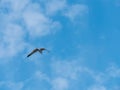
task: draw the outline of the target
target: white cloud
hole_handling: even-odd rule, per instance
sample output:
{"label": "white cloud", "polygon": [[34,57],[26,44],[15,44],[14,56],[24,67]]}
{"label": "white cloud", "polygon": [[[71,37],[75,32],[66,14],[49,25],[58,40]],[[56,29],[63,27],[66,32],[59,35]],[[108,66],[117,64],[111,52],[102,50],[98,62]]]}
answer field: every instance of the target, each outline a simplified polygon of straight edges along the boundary
{"label": "white cloud", "polygon": [[[96,72],[92,70],[90,70],[91,74],[90,72],[92,78],[94,79],[95,83],[92,84],[94,85],[92,85],[87,89],[90,90],[119,90],[120,87],[119,87],[117,83],[116,83],[112,85],[109,87],[108,88],[107,83],[112,82],[112,79],[113,81],[116,77],[116,79],[120,77],[120,67],[119,69],[117,65],[111,65],[111,66],[105,69],[105,71],[100,72]],[[115,81],[117,82],[117,80]],[[107,86],[104,86],[105,85]]]}
{"label": "white cloud", "polygon": [[[15,0],[2,0],[0,4],[2,9],[0,10],[4,10],[4,9],[9,11],[9,13],[5,13],[3,12],[0,14],[1,18],[1,22],[3,22],[0,26],[1,29],[0,34],[1,36],[0,41],[1,39],[0,48],[0,58],[3,58],[12,57],[16,55],[24,49],[30,43],[25,42],[25,38],[24,37],[26,34],[31,38],[43,36],[54,34],[59,28],[60,30],[61,25],[58,21],[54,21],[43,13],[42,11],[44,10],[38,3],[34,3],[29,0]],[[25,33],[28,32],[29,34]],[[6,52],[7,54],[6,56]]]}
{"label": "white cloud", "polygon": [[[94,82],[90,84],[91,86],[89,87],[85,87],[89,89],[86,90],[107,90],[109,87],[105,86],[103,85],[105,85],[110,81],[111,81],[115,78],[119,77],[120,76],[119,73],[120,75],[119,71],[120,71],[118,67],[117,66],[111,67],[106,68],[105,70],[101,72],[99,71],[94,71],[94,70],[87,67],[83,66],[80,65],[80,61],[78,60],[62,60],[54,59],[52,63],[52,74],[56,76],[54,77],[60,77],[65,79],[66,81],[67,79],[68,85],[67,83],[69,89],[70,88],[74,88],[74,87],[69,85],[69,83],[79,83],[77,82],[82,83],[87,83],[87,81],[86,81],[88,77],[88,81],[89,80],[88,82],[92,82]],[[111,86],[111,88],[113,88],[114,86],[115,85]],[[86,76],[87,76],[87,77],[86,79]],[[113,89],[111,89],[109,89],[111,90]],[[57,88],[57,85],[56,86]]]}
{"label": "white cloud", "polygon": [[7,9],[10,9],[15,12],[17,12],[23,10],[29,2],[31,0],[1,0],[1,5],[4,6],[8,5],[10,7]]}
{"label": "white cloud", "polygon": [[109,75],[111,77],[115,78],[120,77],[120,68],[118,67],[116,66],[118,65],[111,65],[106,71]]}
{"label": "white cloud", "polygon": [[55,78],[52,82],[52,90],[68,90],[68,80],[64,78],[58,77],[59,78]]}
{"label": "white cloud", "polygon": [[66,18],[67,17],[72,21],[74,21],[78,19],[78,18],[82,18],[86,16],[87,15],[89,10],[87,5],[81,4],[75,4],[71,6],[68,6],[68,8],[66,12],[65,13]]}
{"label": "white cloud", "polygon": [[54,21],[45,15],[44,13],[40,12],[40,9],[39,11],[35,8],[33,8],[39,6],[36,4],[37,5],[32,5],[30,6],[24,11],[23,16],[25,23],[29,32],[30,36],[39,37],[37,36],[41,37],[39,36],[43,36],[54,33],[58,30],[57,29],[61,28],[60,27],[60,23],[56,21]]}
{"label": "white cloud", "polygon": [[101,73],[95,74],[95,72],[93,76],[92,76],[96,83],[102,84],[106,82],[109,78],[103,73]]}
{"label": "white cloud", "polygon": [[55,14],[59,11],[61,11],[65,9],[66,5],[67,5],[66,0],[51,0],[47,2],[46,5],[46,14],[50,15],[54,15]]}
{"label": "white cloud", "polygon": [[39,71],[36,71],[35,73],[35,77],[38,79],[42,79],[48,82],[50,82],[50,78],[45,74]]}
{"label": "white cloud", "polygon": [[83,72],[85,72],[90,75],[90,78],[94,79],[92,80],[96,82],[95,83],[99,84],[103,84],[109,79],[109,75],[108,77],[105,72],[98,72],[86,67],[84,67],[83,70]]}
{"label": "white cloud", "polygon": [[53,72],[56,76],[60,76],[66,78],[76,80],[80,74],[78,73],[82,71],[80,66],[78,66],[78,62],[74,61],[68,61],[70,62],[66,61],[63,61],[57,60],[52,63],[52,68]]}
{"label": "white cloud", "polygon": [[41,80],[51,83],[51,79],[44,73],[39,70],[35,71],[31,77],[24,81],[24,84],[26,84],[34,80],[36,80],[41,81]]}
{"label": "white cloud", "polygon": [[[7,58],[11,59],[8,57],[12,57],[16,55],[23,50],[26,44],[24,39],[25,33],[25,31],[24,31],[22,26],[16,22],[20,20],[20,15],[21,8],[24,8],[25,6],[26,5],[22,5],[26,2],[21,2],[21,3],[17,0],[18,1],[10,0],[2,0],[1,3],[2,7],[0,7],[9,11],[8,13],[5,13],[1,11],[2,13],[1,12],[0,16],[2,16],[1,22],[3,22],[1,26],[0,25],[1,30],[0,35],[1,33],[1,39],[2,37],[1,41],[0,46],[1,51],[0,49],[0,58]],[[18,6],[18,2],[19,3],[21,7]],[[19,8],[20,10],[18,10]],[[17,10],[14,10],[15,9]]]}
{"label": "white cloud", "polygon": [[8,24],[5,29],[6,30],[2,31],[2,35],[3,33],[2,38],[2,42],[1,40],[2,43],[0,45],[0,50],[1,48],[0,53],[0,57],[4,58],[14,56],[15,55],[22,50],[23,50],[25,44],[23,39],[24,35],[24,32],[22,31],[22,27],[18,25],[12,24]]}

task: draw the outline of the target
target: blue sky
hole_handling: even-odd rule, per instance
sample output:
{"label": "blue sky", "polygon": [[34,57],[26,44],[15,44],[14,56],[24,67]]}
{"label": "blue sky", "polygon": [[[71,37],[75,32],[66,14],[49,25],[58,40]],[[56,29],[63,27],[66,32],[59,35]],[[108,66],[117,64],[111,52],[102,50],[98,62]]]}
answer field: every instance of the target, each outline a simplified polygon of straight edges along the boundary
{"label": "blue sky", "polygon": [[[120,0],[0,0],[0,62],[0,90],[120,90],[120,47],[120,24]],[[45,52],[41,55],[37,53],[30,57],[26,58],[27,54],[36,48],[44,47],[50,50],[50,54]]]}

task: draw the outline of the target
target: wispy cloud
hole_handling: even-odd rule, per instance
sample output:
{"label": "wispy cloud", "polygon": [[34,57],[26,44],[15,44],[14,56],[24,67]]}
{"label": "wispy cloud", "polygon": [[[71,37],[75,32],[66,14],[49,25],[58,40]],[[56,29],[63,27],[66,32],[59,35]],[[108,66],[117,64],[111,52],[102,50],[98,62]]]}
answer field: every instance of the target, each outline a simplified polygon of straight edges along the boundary
{"label": "wispy cloud", "polygon": [[53,15],[57,13],[58,12],[62,11],[66,8],[67,4],[67,1],[65,0],[51,0],[47,2],[46,5],[46,14],[49,15]]}
{"label": "wispy cloud", "polygon": [[4,57],[14,56],[15,55],[22,50],[23,50],[25,44],[24,39],[24,35],[25,35],[23,30],[22,32],[22,27],[16,24],[10,24],[10,23],[6,25],[8,26],[4,28],[6,29],[2,31],[2,35],[3,35],[2,39],[1,43],[2,42],[0,45],[1,50],[0,53],[1,53],[0,56],[1,58]]}
{"label": "wispy cloud", "polygon": [[68,61],[70,62],[66,61],[61,61],[57,60],[52,63],[52,67],[53,73],[57,76],[58,76],[70,79],[75,79],[80,75],[77,73],[81,71],[81,67],[78,65],[76,61]]}
{"label": "wispy cloud", "polygon": [[1,90],[2,88],[6,88],[7,90],[11,89],[9,90],[22,90],[23,86],[23,83],[21,82],[16,82],[6,81],[2,81],[1,80],[0,85]]}
{"label": "wispy cloud", "polygon": [[60,77],[55,78],[52,82],[52,90],[68,90],[68,86],[69,88],[68,84],[68,80],[64,78]]}
{"label": "wispy cloud", "polygon": [[75,4],[71,6],[68,6],[67,11],[65,13],[66,18],[67,17],[73,22],[78,19],[79,20],[83,20],[80,18],[83,18],[87,16],[88,15],[89,9],[87,5],[81,4]]}
{"label": "wispy cloud", "polygon": [[42,79],[48,82],[50,82],[50,78],[45,74],[39,71],[36,71],[35,73],[35,77],[38,79]]}
{"label": "wispy cloud", "polygon": [[[78,60],[55,60],[52,64],[52,73],[55,75],[56,79],[60,77],[61,78],[65,79],[66,81],[66,87],[69,88],[76,88],[69,85],[71,84],[68,83],[76,83],[74,82],[78,83],[76,82],[82,83],[86,83],[87,85],[87,82],[94,82],[90,84],[89,83],[88,87],[83,87],[86,88],[88,90],[109,90],[107,89],[113,90],[109,88],[113,88],[115,87],[114,85],[110,87],[106,86],[106,84],[110,81],[114,80],[116,77],[116,79],[119,78],[119,68],[116,66],[112,67],[114,66],[106,67],[104,71],[100,72],[101,71],[96,71],[87,67],[88,66],[84,66],[80,65],[80,61]],[[116,82],[115,85],[118,85]],[[58,86],[56,85],[55,85],[56,88]],[[88,79],[88,81],[85,80]],[[54,87],[54,83],[53,86]]]}
{"label": "wispy cloud", "polygon": [[23,81],[24,87],[22,87],[26,90],[31,90],[40,89],[45,89],[46,90],[51,89],[49,87],[51,83],[51,80],[49,76],[42,72],[38,70],[34,72],[32,76]]}
{"label": "wispy cloud", "polygon": [[23,18],[27,27],[28,33],[29,31],[30,36],[38,37],[43,36],[57,32],[55,31],[58,30],[60,26],[60,23],[56,21],[54,21],[48,17],[46,16],[42,13],[38,11],[37,12],[33,9],[32,11],[32,7],[30,8],[28,8],[25,12],[24,10],[23,17]]}
{"label": "wispy cloud", "polygon": [[109,76],[113,78],[120,78],[120,67],[119,67],[116,65],[112,65],[105,71],[108,72]]}
{"label": "wispy cloud", "polygon": [[[51,66],[50,71],[51,69],[51,73],[50,77],[45,71],[44,73],[39,70],[36,70],[30,77],[23,81],[22,80],[22,84],[20,83],[18,83],[10,84],[11,88],[14,84],[15,85],[14,88],[16,85],[20,85],[21,89],[23,87],[27,89],[33,88],[32,89],[32,90],[37,88],[35,87],[43,87],[41,86],[38,84],[42,84],[44,86],[47,82],[47,85],[51,87],[50,90],[67,90],[72,88],[73,89],[77,87],[80,88],[80,87],[83,88],[82,85],[82,83],[86,83],[87,85],[87,82],[91,82],[87,87],[83,87],[87,90],[109,90],[107,89],[114,90],[120,90],[117,88],[119,88],[117,84],[110,87],[108,87],[105,85],[109,82],[108,81],[114,80],[113,79],[110,73],[111,71],[108,70],[112,67],[111,66],[105,69],[106,70],[102,72],[94,71],[94,70],[82,65],[80,65],[80,60],[62,60],[56,59],[54,62],[54,59],[51,63]],[[1,87],[6,83],[8,82],[1,82]],[[33,85],[36,84],[35,86],[30,86],[28,85]],[[119,70],[119,68],[116,68],[116,70]],[[45,88],[50,88],[48,87],[44,87]],[[119,76],[114,77],[115,78]],[[75,85],[72,85],[73,84]]]}

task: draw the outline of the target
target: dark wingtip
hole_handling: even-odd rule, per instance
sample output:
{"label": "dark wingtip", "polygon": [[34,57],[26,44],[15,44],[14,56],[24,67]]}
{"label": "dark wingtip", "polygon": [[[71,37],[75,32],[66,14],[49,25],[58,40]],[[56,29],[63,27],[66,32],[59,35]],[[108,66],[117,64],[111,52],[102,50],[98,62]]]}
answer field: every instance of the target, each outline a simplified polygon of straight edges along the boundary
{"label": "dark wingtip", "polygon": [[30,55],[27,55],[28,58]]}

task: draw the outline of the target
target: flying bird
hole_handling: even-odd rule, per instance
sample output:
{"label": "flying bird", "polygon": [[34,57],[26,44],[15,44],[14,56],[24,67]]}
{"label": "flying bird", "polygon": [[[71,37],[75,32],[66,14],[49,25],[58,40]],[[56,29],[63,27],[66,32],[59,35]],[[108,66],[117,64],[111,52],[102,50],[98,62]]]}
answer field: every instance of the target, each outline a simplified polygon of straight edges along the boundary
{"label": "flying bird", "polygon": [[30,53],[26,56],[28,57],[37,52],[39,52],[41,55],[45,49],[47,51],[49,52],[50,51],[44,48],[40,48],[40,49],[37,48],[35,49]]}

